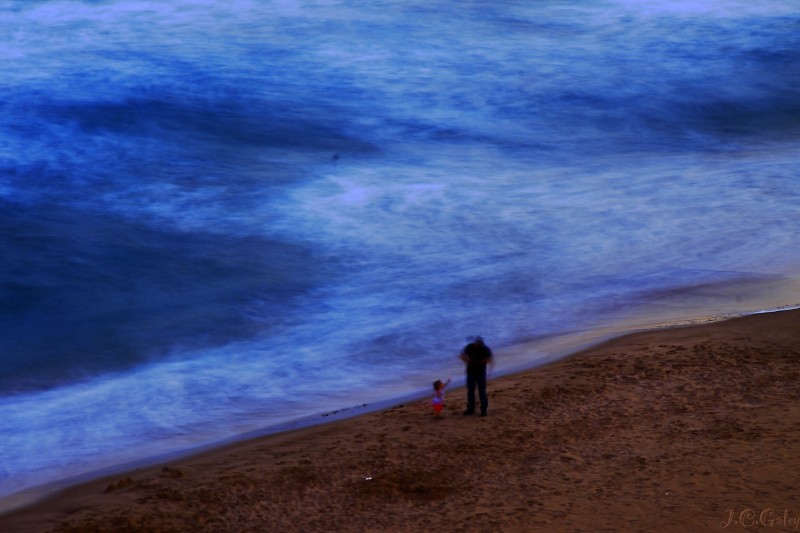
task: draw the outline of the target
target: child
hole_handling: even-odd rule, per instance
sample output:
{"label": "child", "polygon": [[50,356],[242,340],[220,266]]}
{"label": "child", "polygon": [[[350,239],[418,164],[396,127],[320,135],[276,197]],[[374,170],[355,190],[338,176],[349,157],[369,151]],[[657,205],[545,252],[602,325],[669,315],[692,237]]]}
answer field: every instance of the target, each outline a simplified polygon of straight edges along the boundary
{"label": "child", "polygon": [[432,405],[434,412],[438,418],[443,408],[445,396],[445,388],[450,384],[451,380],[448,378],[447,382],[443,383],[440,379],[433,382],[434,394]]}

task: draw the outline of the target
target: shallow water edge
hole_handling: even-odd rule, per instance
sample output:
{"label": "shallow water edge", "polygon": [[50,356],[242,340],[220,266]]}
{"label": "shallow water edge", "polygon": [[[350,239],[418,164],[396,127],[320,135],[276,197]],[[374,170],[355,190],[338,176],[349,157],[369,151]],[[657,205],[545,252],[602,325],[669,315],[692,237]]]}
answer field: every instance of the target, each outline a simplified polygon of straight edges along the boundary
{"label": "shallow water edge", "polygon": [[[531,339],[517,344],[492,348],[499,362],[490,375],[490,379],[534,369],[577,354],[612,339],[639,332],[670,328],[697,326],[748,315],[786,311],[800,308],[800,279],[788,277],[770,277],[743,281],[692,287],[669,293],[603,324],[590,329]],[[385,399],[325,412],[321,412],[178,450],[106,467],[22,490],[0,498],[0,515],[12,512],[34,504],[73,486],[200,454],[226,446],[268,436],[341,421],[353,417],[394,407],[404,403],[422,400],[430,394],[426,387]],[[453,380],[453,387],[462,387],[465,379],[458,377]]]}

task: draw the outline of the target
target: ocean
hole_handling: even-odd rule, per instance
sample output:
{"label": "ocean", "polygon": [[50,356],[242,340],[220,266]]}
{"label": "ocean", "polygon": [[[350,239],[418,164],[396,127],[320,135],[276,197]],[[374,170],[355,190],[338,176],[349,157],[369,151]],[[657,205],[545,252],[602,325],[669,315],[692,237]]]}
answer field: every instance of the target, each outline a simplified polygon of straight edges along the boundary
{"label": "ocean", "polygon": [[554,0],[481,2],[230,0],[5,0],[0,12],[0,497],[74,476],[362,406],[430,392],[432,380],[463,376],[457,355],[468,337],[481,334],[497,354],[499,372],[540,364],[607,333],[797,305],[800,298],[800,6],[794,0],[596,0]]}

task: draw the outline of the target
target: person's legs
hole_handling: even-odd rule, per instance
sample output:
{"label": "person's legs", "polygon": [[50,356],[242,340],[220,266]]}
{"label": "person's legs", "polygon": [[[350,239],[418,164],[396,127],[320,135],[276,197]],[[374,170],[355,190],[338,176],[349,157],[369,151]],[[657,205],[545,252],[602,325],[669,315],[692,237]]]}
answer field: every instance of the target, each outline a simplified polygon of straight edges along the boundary
{"label": "person's legs", "polygon": [[470,414],[474,413],[475,407],[475,397],[476,377],[473,373],[469,372],[467,374],[466,386],[467,384],[467,409],[464,414]]}
{"label": "person's legs", "polygon": [[[488,408],[488,397],[486,387],[486,377],[485,373],[475,377],[477,378],[475,380],[477,385],[479,394],[481,410],[481,415],[486,416]],[[473,397],[473,409],[474,407],[474,395]]]}

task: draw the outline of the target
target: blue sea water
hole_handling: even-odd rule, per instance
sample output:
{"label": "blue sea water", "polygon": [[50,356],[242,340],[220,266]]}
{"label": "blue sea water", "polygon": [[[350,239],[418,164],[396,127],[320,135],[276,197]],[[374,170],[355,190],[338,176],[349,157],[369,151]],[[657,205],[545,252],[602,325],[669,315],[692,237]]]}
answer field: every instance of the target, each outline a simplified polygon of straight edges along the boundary
{"label": "blue sea water", "polygon": [[[758,310],[765,286],[795,287],[800,274],[800,8],[793,0],[735,1],[554,0],[497,2],[180,0],[8,0],[0,6],[0,453],[0,496],[95,469],[190,447],[302,417],[426,390],[432,380],[461,372],[455,356],[467,335],[482,334],[498,353],[501,366],[531,365],[548,356],[544,343],[512,358],[515,344],[570,334],[636,326],[645,316],[671,320]],[[784,289],[773,302],[797,305],[798,292]]]}

